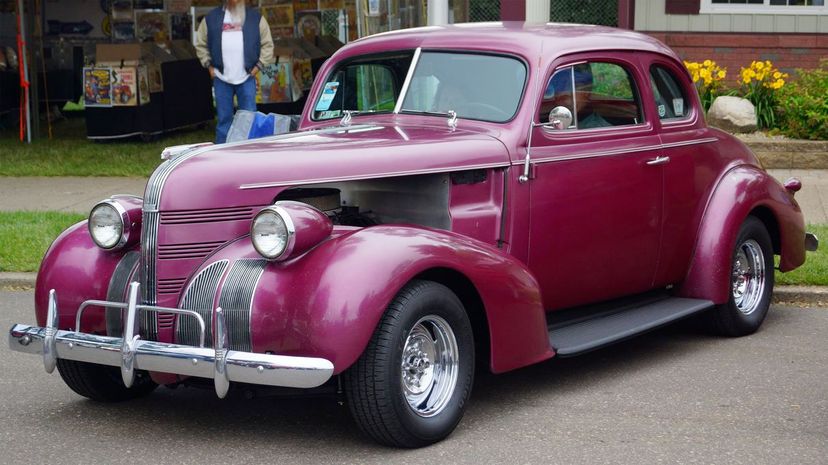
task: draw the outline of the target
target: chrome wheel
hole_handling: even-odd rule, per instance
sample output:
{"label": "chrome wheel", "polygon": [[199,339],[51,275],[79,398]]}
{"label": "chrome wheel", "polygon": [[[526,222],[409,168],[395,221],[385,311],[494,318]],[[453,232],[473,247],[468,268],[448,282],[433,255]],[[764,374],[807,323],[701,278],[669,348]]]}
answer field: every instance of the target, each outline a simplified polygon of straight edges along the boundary
{"label": "chrome wheel", "polygon": [[435,315],[429,315],[418,320],[407,336],[401,357],[401,382],[405,398],[412,411],[422,417],[430,417],[438,414],[445,408],[451,398],[457,385],[459,352],[456,337],[451,327],[445,319]]}
{"label": "chrome wheel", "polygon": [[752,313],[758,308],[763,296],[765,288],[765,258],[761,247],[755,240],[750,239],[743,242],[739,247],[734,258],[731,277],[732,293],[734,304],[741,313],[748,315]]}

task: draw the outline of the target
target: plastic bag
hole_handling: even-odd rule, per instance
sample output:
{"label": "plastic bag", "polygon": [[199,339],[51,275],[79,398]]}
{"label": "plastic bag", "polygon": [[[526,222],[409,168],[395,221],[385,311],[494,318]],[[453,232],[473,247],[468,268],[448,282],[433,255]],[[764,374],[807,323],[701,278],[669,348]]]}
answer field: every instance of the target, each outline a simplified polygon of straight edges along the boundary
{"label": "plastic bag", "polygon": [[234,142],[258,138],[290,132],[293,128],[292,122],[294,118],[290,115],[270,114],[245,110],[238,110],[235,115],[227,136],[227,142]]}

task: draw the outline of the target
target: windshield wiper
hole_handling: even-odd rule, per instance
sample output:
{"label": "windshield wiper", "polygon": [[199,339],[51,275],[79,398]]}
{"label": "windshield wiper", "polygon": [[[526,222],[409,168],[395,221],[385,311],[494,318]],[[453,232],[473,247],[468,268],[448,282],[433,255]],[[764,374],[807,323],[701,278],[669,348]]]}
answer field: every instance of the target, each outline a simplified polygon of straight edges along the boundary
{"label": "windshield wiper", "polygon": [[457,113],[453,110],[449,110],[444,112],[440,111],[411,110],[405,109],[401,109],[399,113],[414,114],[419,114],[431,116],[444,116],[448,118],[447,122],[450,128],[452,129],[456,128],[457,124]]}

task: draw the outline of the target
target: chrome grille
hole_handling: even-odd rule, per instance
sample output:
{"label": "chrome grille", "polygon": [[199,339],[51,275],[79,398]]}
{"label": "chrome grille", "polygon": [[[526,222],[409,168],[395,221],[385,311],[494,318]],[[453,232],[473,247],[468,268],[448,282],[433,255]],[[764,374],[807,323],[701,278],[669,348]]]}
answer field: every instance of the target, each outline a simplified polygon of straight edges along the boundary
{"label": "chrome grille", "polygon": [[190,243],[174,244],[167,244],[159,245],[158,250],[158,259],[163,260],[197,258],[205,258],[222,245],[226,241],[215,241],[211,242]]}
{"label": "chrome grille", "polygon": [[265,259],[247,259],[236,261],[230,271],[223,285],[218,306],[224,310],[229,334],[230,350],[252,351],[251,343],[250,320],[251,316],[253,295],[259,280],[267,263]]}
{"label": "chrome grille", "polygon": [[[107,300],[117,302],[127,302],[127,287],[129,283],[134,277],[140,256],[137,251],[131,251],[126,253],[121,259],[116,267],[110,282],[107,293]],[[123,332],[123,319],[121,308],[107,307],[105,311],[105,318],[107,331],[107,335],[115,337],[121,337]],[[80,327],[76,329],[80,332]]]}
{"label": "chrome grille", "polygon": [[[157,273],[156,269],[158,218],[158,212],[149,210],[145,200],[143,215],[140,272],[140,286],[142,303],[149,305],[157,305],[156,291],[157,287]],[[157,317],[155,312],[142,312],[139,316],[139,333],[145,340],[157,340]]]}
{"label": "chrome grille", "polygon": [[[212,318],[214,301],[220,280],[229,264],[229,260],[221,260],[210,265],[202,270],[192,281],[187,289],[181,302],[180,308],[197,311],[202,317],[206,324],[205,344],[212,348]],[[192,318],[180,317],[177,319],[176,340],[179,344],[198,345],[200,329],[197,323]]]}
{"label": "chrome grille", "polygon": [[158,282],[158,294],[178,294],[186,282],[186,278],[172,278],[170,279],[160,279]]}
{"label": "chrome grille", "polygon": [[176,224],[203,223],[209,222],[230,221],[251,219],[253,216],[261,207],[233,207],[207,210],[189,210],[161,212],[161,225]]}

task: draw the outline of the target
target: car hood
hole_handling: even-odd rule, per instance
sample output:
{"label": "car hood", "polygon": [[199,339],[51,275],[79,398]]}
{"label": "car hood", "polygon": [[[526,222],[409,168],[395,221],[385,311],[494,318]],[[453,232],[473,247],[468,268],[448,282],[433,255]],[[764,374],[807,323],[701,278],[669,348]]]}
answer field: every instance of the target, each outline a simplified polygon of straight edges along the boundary
{"label": "car hood", "polygon": [[286,187],[327,182],[443,172],[510,165],[506,147],[495,137],[477,132],[430,127],[411,127],[384,125],[356,125],[350,126],[297,132],[258,140],[207,147],[184,154],[163,164],[151,179],[149,189],[160,189],[160,210],[178,210],[211,209],[235,206],[265,205],[271,203],[277,194]]}

